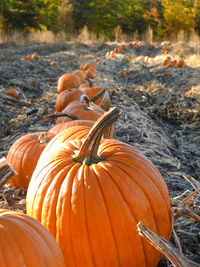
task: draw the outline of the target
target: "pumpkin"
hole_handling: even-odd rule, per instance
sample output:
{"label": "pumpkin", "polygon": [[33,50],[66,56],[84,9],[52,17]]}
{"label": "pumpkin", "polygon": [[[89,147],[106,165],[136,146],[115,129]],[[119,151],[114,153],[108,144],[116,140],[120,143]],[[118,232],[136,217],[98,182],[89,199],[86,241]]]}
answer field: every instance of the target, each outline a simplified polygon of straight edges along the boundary
{"label": "pumpkin", "polygon": [[32,54],[32,59],[35,60],[37,59],[37,54],[35,53]]}
{"label": "pumpkin", "polygon": [[8,89],[5,93],[7,94],[5,95],[11,96],[17,98],[19,97],[19,93],[15,90],[17,89]]}
{"label": "pumpkin", "polygon": [[75,100],[79,100],[82,94],[83,96],[84,92],[78,89],[71,88],[67,90],[62,91],[60,94],[59,93],[56,99],[56,105],[55,103],[56,111],[58,112],[62,111],[68,104]]}
{"label": "pumpkin", "polygon": [[80,69],[85,71],[91,67],[97,68],[96,67],[96,65],[92,62],[87,62],[89,63],[82,64],[80,67]]}
{"label": "pumpkin", "polygon": [[181,59],[177,61],[177,67],[179,68],[183,68],[185,65],[185,63],[183,59]]}
{"label": "pumpkin", "polygon": [[50,133],[42,132],[38,132],[34,133],[30,133],[23,136],[16,140],[12,145],[9,150],[6,158],[7,160],[13,167],[17,173],[17,174],[12,177],[9,181],[10,185],[14,187],[25,188],[26,190],[28,186],[33,172],[35,168],[40,155],[45,147],[49,141],[49,140],[53,138],[54,134]]}
{"label": "pumpkin", "polygon": [[126,73],[122,71],[120,71],[119,73],[118,71],[118,75],[117,73],[118,77],[122,77],[125,78],[126,77]]}
{"label": "pumpkin", "polygon": [[[75,131],[78,133],[80,132],[80,130],[77,126],[85,126],[89,129],[92,127],[95,122],[96,121],[86,120],[81,120],[77,118],[78,119],[73,118],[73,116],[69,116],[70,115],[65,113],[67,117],[69,117],[72,119],[71,121],[59,123],[55,125],[51,128],[50,128],[48,132],[56,135],[64,130],[74,127],[76,127]],[[104,137],[105,138],[113,138],[114,136],[114,126],[112,126],[105,132]],[[56,113],[55,116],[56,118]],[[63,114],[64,116],[64,113]]]}
{"label": "pumpkin", "polygon": [[[89,97],[90,101],[94,102],[95,104],[99,106],[106,111],[109,110],[110,106],[110,99],[109,94],[105,89],[104,93],[103,90],[101,87],[86,87],[81,88],[79,87],[81,91]],[[102,91],[103,93],[99,97],[99,93],[100,95]]]}
{"label": "pumpkin", "polygon": [[59,123],[55,125],[51,128],[50,128],[48,132],[52,133],[56,135],[64,130],[65,130],[72,127],[79,126],[86,126],[90,128],[92,127],[95,122],[95,121],[88,120],[84,120],[76,119],[78,120],[73,120],[61,123]]}
{"label": "pumpkin", "polygon": [[80,85],[78,89],[81,89],[86,87],[90,87],[89,83],[90,82],[86,81],[84,83]]}
{"label": "pumpkin", "polygon": [[59,93],[70,88],[76,88],[80,86],[81,82],[79,78],[75,75],[74,74],[66,73],[59,77],[57,84],[57,89],[58,93]]}
{"label": "pumpkin", "polygon": [[96,75],[97,69],[96,71],[96,66],[92,66],[86,70],[85,73],[87,78],[94,79]]}
{"label": "pumpkin", "polygon": [[51,61],[50,64],[50,66],[54,66],[58,63],[55,61]]}
{"label": "pumpkin", "polygon": [[79,78],[81,82],[81,84],[85,82],[86,75],[84,71],[82,70],[76,70],[73,74],[77,76]]}
{"label": "pumpkin", "polygon": [[35,219],[27,215],[9,210],[5,209],[0,209],[0,216],[1,238],[1,245],[0,252],[1,250],[0,265],[2,267],[15,267],[13,266],[22,267],[26,266],[29,267],[64,267],[65,265],[63,256],[62,252],[53,236]]}
{"label": "pumpkin", "polygon": [[31,55],[27,55],[25,58],[26,60],[30,61],[34,60],[33,59]]}
{"label": "pumpkin", "polygon": [[57,142],[43,151],[30,183],[27,194],[27,213],[42,223],[55,237],[62,250],[67,266],[84,266],[91,267],[98,266],[102,267],[106,266],[143,267],[141,266],[155,267],[161,257],[160,253],[139,236],[137,229],[137,223],[141,221],[150,229],[164,238],[168,240],[171,232],[170,200],[166,183],[158,170],[142,153],[130,145],[113,139],[100,139],[103,133],[119,116],[119,111],[115,107],[102,116],[94,125],[85,139],[69,140],[65,142]]}
{"label": "pumpkin", "polygon": [[[95,110],[89,103],[89,107],[87,103],[81,103],[81,102],[77,100],[72,102],[65,107],[62,112],[65,113],[70,113],[76,116],[80,119],[87,120],[91,120],[95,121],[103,114],[104,110],[97,108],[99,107],[95,105]],[[56,124],[59,123],[64,122],[72,120],[71,119],[67,117],[61,117],[56,120]]]}

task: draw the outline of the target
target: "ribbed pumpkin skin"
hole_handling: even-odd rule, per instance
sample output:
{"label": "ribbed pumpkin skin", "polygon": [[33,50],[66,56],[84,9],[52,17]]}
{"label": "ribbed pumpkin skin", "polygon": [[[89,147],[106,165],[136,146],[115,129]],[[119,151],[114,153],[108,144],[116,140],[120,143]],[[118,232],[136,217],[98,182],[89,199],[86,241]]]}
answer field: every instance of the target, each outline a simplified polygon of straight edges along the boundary
{"label": "ribbed pumpkin skin", "polygon": [[84,83],[85,81],[86,75],[84,71],[82,70],[76,70],[73,74],[75,75],[80,79],[81,83]]}
{"label": "ribbed pumpkin skin", "polygon": [[0,254],[1,254],[0,261],[0,267],[5,267],[65,267],[64,260],[61,250],[52,235],[36,220],[24,214],[15,212],[8,210],[4,209],[0,209],[0,237],[1,241]]}
{"label": "ribbed pumpkin skin", "polygon": [[[23,136],[16,140],[10,148],[6,157],[7,161],[11,164],[14,169],[18,174],[14,175],[9,181],[10,184],[14,187],[24,188],[27,189],[30,180],[39,158],[41,154],[48,142],[50,140],[54,137],[54,133],[37,132],[33,133],[27,134]],[[41,136],[41,141],[40,143],[39,137]]]}
{"label": "ribbed pumpkin skin", "polygon": [[[63,109],[62,112],[70,113],[78,117],[79,119],[84,120],[91,120],[96,121],[102,114],[102,112],[98,110],[92,110],[88,109],[88,108],[87,104],[82,103],[79,101],[74,101],[72,102],[66,106],[67,107]],[[56,124],[58,123],[71,121],[71,119],[67,117],[60,117],[56,119]]]}
{"label": "ribbed pumpkin skin", "polygon": [[[70,129],[68,128],[73,128],[74,134],[74,139],[77,138],[77,139],[84,138],[86,137],[89,131],[95,122],[96,121],[84,120],[73,120],[75,121],[59,123],[57,124],[48,131],[56,135],[65,130]],[[107,129],[104,135],[104,138],[113,138],[114,136],[114,127],[113,125]],[[82,137],[80,137],[80,133],[82,129],[84,132],[85,133],[81,133]],[[74,128],[75,126],[76,128],[76,129]]]}
{"label": "ribbed pumpkin skin", "polygon": [[57,84],[57,89],[58,93],[59,93],[70,88],[76,88],[80,86],[81,82],[79,78],[75,75],[74,74],[66,73],[59,77]]}
{"label": "ribbed pumpkin skin", "polygon": [[64,130],[65,130],[72,127],[77,126],[85,126],[89,128],[93,127],[94,121],[86,120],[74,120],[72,121],[67,122],[59,123],[55,125],[50,129],[49,128],[49,132],[54,134],[56,135]]}
{"label": "ribbed pumpkin skin", "polygon": [[140,220],[146,226],[168,240],[171,232],[170,201],[167,187],[161,175],[155,166],[140,152],[131,146],[116,140],[103,139],[99,147],[98,156],[104,158],[103,161],[90,165],[86,165],[76,162],[72,158],[80,148],[83,141],[79,140],[73,140],[52,145],[50,149],[43,151],[30,183],[27,194],[27,213],[38,220],[54,235],[62,250],[67,266],[83,266],[92,267],[96,266],[103,267],[107,266],[142,267],[155,267],[162,256],[138,234],[136,225]]}

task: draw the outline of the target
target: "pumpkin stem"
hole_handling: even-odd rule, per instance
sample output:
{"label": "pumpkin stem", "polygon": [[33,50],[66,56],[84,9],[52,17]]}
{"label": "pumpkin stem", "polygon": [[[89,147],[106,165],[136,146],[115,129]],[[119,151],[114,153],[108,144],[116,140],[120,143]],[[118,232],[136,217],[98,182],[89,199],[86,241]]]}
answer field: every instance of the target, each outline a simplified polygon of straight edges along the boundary
{"label": "pumpkin stem", "polygon": [[38,140],[40,144],[46,143],[50,142],[49,141],[48,133],[46,132],[40,132],[38,138]]}
{"label": "pumpkin stem", "polygon": [[6,157],[4,157],[0,159],[0,188],[5,184],[6,184],[11,177],[17,174],[17,172],[13,169],[11,165],[5,158]]}
{"label": "pumpkin stem", "polygon": [[90,165],[104,160],[104,158],[100,158],[97,154],[99,146],[101,140],[103,135],[107,129],[112,124],[118,119],[120,115],[120,111],[115,107],[104,113],[95,123],[91,129],[86,139],[84,140],[82,145],[78,153],[74,158],[74,160],[83,164]]}
{"label": "pumpkin stem", "polygon": [[89,97],[85,94],[84,94],[80,96],[80,102],[82,103],[86,103],[88,107],[90,102],[90,101]]}
{"label": "pumpkin stem", "polygon": [[53,114],[50,114],[46,116],[43,117],[43,120],[47,120],[54,119],[60,117],[68,117],[72,119],[73,120],[78,120],[80,119],[76,116],[70,113],[62,112],[57,112]]}
{"label": "pumpkin stem", "polygon": [[98,98],[102,96],[102,95],[106,90],[107,89],[102,89],[102,90],[91,98],[90,98],[89,102],[93,102],[98,99]]}

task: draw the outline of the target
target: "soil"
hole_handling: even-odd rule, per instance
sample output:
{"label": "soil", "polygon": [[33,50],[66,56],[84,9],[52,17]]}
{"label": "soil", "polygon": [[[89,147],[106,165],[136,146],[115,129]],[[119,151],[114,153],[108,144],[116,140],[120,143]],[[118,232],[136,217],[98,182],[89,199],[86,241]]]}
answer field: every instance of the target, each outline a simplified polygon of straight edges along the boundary
{"label": "soil", "polygon": [[[95,85],[107,89],[110,95],[112,106],[116,106],[122,111],[122,115],[116,124],[115,138],[132,145],[140,150],[152,161],[162,174],[167,184],[172,202],[175,206],[183,203],[184,198],[200,188],[200,97],[200,56],[192,50],[181,48],[175,44],[171,44],[170,56],[177,59],[182,56],[187,64],[183,69],[176,66],[169,68],[161,64],[166,56],[162,52],[162,47],[160,43],[145,44],[141,42],[124,51],[116,53],[113,57],[107,54],[122,44],[116,43],[98,43],[89,45],[75,42],[63,42],[52,44],[35,44],[31,46],[18,46],[14,44],[1,44],[0,50],[0,157],[6,156],[11,145],[21,136],[31,132],[47,131],[55,124],[55,120],[46,121],[42,119],[46,114],[55,113],[55,103],[57,95],[57,79],[66,72],[71,73],[80,68],[81,64],[98,59],[97,66],[97,76],[90,81]],[[184,216],[174,222],[174,228],[184,255],[189,259],[200,264],[200,227],[198,222],[188,216]],[[7,207],[25,213],[25,203],[26,191],[21,189],[14,189],[6,185],[0,192],[0,207]],[[200,202],[199,191],[185,202],[185,206],[200,216]],[[16,98],[6,94],[7,89],[15,89],[20,96]],[[22,58],[37,52],[38,58],[32,62]],[[170,266],[168,260],[162,259],[158,266]],[[176,239],[173,234],[170,241],[177,247]],[[119,70],[125,72],[126,77],[118,77]],[[54,66],[49,66],[52,60],[58,63]],[[151,59],[146,62],[147,55]]]}

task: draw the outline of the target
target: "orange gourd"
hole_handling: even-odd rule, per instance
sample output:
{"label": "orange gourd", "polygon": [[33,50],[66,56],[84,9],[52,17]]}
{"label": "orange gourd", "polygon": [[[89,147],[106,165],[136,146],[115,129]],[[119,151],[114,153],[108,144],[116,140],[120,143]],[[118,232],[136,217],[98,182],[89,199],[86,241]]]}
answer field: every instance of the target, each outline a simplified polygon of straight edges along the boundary
{"label": "orange gourd", "polygon": [[81,84],[85,82],[86,75],[84,71],[82,70],[76,70],[73,74],[77,76],[79,78],[81,82]]}
{"label": "orange gourd", "polygon": [[126,77],[126,73],[122,71],[120,71],[119,73],[118,71],[118,75],[117,73],[118,77],[122,77],[125,78]]}
{"label": "orange gourd", "polygon": [[41,156],[30,183],[27,194],[27,213],[41,222],[55,237],[62,250],[67,266],[84,266],[91,267],[98,266],[102,267],[107,266],[136,267],[141,266],[155,267],[162,255],[137,233],[137,222],[142,221],[146,227],[168,240],[172,230],[170,212],[171,206],[167,186],[162,176],[158,170],[140,151],[125,143],[112,139],[100,139],[104,132],[119,116],[119,110],[111,109],[96,122],[85,139],[72,139],[47,146]]}
{"label": "orange gourd", "polygon": [[91,128],[95,122],[95,121],[86,120],[82,120],[76,119],[78,120],[72,120],[67,122],[59,123],[55,125],[51,128],[50,127],[49,132],[54,134],[56,135],[64,130],[68,129],[72,127],[81,126],[85,126],[89,128]]}
{"label": "orange gourd", "polygon": [[70,88],[78,88],[80,86],[81,82],[79,78],[75,75],[74,74],[66,73],[59,77],[57,84],[57,89],[58,93],[59,93]]}
{"label": "orange gourd", "polygon": [[[70,133],[69,139],[73,137],[74,138],[79,137],[80,139],[80,133],[83,129],[85,132],[83,133],[85,138],[89,131],[92,127],[95,122],[95,121],[88,120],[84,120],[76,119],[70,116],[68,115],[70,114],[66,114],[67,117],[71,118],[71,121],[63,122],[57,124],[50,128],[48,132],[56,135],[64,130],[71,128],[73,128]],[[114,126],[112,126],[105,132],[104,137],[105,138],[113,138],[114,136]],[[86,129],[88,131],[85,131],[85,127]],[[71,134],[72,133],[73,131],[73,134]],[[83,139],[83,136],[82,137]]]}
{"label": "orange gourd", "polygon": [[[70,113],[78,117],[79,119],[96,121],[104,112],[101,108],[101,110],[94,104],[97,108],[94,109],[94,108],[89,105],[85,103],[81,103],[80,101],[76,100],[66,106],[66,108],[64,108],[62,112],[65,113]],[[58,123],[70,121],[71,119],[67,117],[61,117],[56,120],[56,124]]]}
{"label": "orange gourd", "polygon": [[75,100],[80,100],[81,95],[82,95],[85,93],[81,91],[82,90],[71,88],[67,90],[62,91],[60,94],[59,93],[56,99],[56,105],[55,103],[56,111],[58,112],[62,111],[68,104]]}
{"label": "orange gourd", "polygon": [[96,67],[97,66],[92,66],[88,68],[85,72],[87,78],[94,79],[96,75],[97,72]]}
{"label": "orange gourd", "polygon": [[177,67],[180,68],[181,68],[185,66],[185,63],[183,59],[181,59],[177,61]]}
{"label": "orange gourd", "polygon": [[32,59],[35,60],[37,59],[37,54],[35,53],[32,54]]}
{"label": "orange gourd", "polygon": [[0,249],[1,256],[0,259],[0,267],[25,267],[23,266],[31,267],[65,267],[64,259],[62,253],[62,252],[53,236],[36,220],[29,216],[21,213],[12,211],[7,209],[0,209],[1,246]]}
{"label": "orange gourd", "polygon": [[12,177],[9,181],[10,185],[14,187],[25,188],[26,190],[28,186],[33,172],[37,164],[39,158],[42,152],[47,144],[54,136],[55,135],[51,133],[41,132],[37,132],[35,133],[30,133],[23,136],[16,140],[12,145],[9,150],[6,158],[7,160],[12,166],[17,173],[17,174]]}
{"label": "orange gourd", "polygon": [[25,58],[26,60],[30,61],[34,60],[33,59],[31,55],[27,55]]}
{"label": "orange gourd", "polygon": [[58,63],[55,61],[51,61],[50,64],[50,66],[54,66]]}
{"label": "orange gourd", "polygon": [[96,65],[92,62],[87,62],[89,63],[82,64],[80,67],[80,69],[85,71],[91,67],[97,68],[96,67]]}
{"label": "orange gourd", "polygon": [[7,94],[5,95],[16,97],[14,98],[18,98],[19,97],[19,93],[15,90],[17,89],[8,89],[5,93]]}

